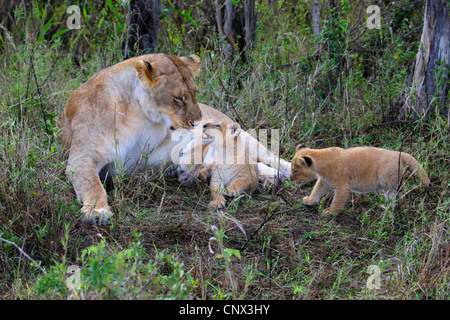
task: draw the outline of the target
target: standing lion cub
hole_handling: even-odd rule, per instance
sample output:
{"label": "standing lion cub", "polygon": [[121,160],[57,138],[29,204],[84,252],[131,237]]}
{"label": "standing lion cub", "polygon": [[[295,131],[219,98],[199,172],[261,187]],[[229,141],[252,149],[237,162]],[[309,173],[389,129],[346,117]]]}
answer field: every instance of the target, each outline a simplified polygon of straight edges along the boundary
{"label": "standing lion cub", "polygon": [[243,192],[251,193],[255,191],[258,185],[258,166],[250,160],[242,142],[240,138],[241,129],[239,124],[226,122],[213,122],[207,123],[203,126],[204,131],[208,138],[204,138],[204,143],[208,143],[210,148],[214,149],[213,163],[203,167],[200,173],[200,177],[204,180],[211,176],[210,186],[211,194],[211,199],[210,206],[217,208],[224,207],[225,203],[224,195],[229,196],[236,196]]}
{"label": "standing lion cub", "polygon": [[388,197],[397,190],[402,181],[402,176],[407,166],[414,172],[418,171],[425,185],[431,186],[428,175],[419,165],[415,158],[407,153],[372,147],[357,147],[346,149],[335,147],[323,149],[310,149],[300,144],[296,149],[296,153],[291,163],[291,170],[290,179],[297,183],[318,179],[310,196],[303,197],[304,205],[312,205],[319,202],[320,198],[333,189],[335,194],[330,208],[325,213],[332,213],[342,209],[351,191],[364,193],[384,191]]}

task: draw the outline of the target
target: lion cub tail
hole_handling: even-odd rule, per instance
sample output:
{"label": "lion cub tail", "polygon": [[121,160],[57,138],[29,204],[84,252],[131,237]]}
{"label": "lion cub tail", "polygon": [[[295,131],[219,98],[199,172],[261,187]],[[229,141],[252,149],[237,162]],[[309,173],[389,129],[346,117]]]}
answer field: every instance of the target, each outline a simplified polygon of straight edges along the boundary
{"label": "lion cub tail", "polygon": [[432,185],[428,176],[426,172],[420,165],[416,159],[412,156],[406,153],[401,152],[401,158],[404,163],[409,167],[420,175],[424,184],[428,187]]}

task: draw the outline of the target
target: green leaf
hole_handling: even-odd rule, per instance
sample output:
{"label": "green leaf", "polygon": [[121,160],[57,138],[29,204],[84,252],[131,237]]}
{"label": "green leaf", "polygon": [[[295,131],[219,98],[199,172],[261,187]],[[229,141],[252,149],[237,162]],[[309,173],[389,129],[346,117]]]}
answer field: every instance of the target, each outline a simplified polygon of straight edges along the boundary
{"label": "green leaf", "polygon": [[52,37],[52,39],[53,39],[57,38],[66,33],[70,30],[68,29],[63,29],[65,30],[60,30],[55,33]]}

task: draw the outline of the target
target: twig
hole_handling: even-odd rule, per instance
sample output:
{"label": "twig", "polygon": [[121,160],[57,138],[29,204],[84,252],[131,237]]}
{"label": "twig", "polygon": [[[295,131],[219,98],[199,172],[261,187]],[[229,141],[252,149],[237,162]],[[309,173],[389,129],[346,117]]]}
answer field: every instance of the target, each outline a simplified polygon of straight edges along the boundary
{"label": "twig", "polygon": [[400,192],[401,186],[403,182],[403,172],[400,178],[400,174],[401,158],[403,146],[403,139],[400,146],[398,162],[398,168],[397,187],[397,191],[396,189],[397,195]]}
{"label": "twig", "polygon": [[374,240],[361,237],[356,238],[359,240],[362,240],[367,241],[375,243],[379,245],[381,245],[389,249],[394,250],[394,248],[390,246],[384,244]]}
{"label": "twig", "polygon": [[379,124],[373,125],[367,128],[369,130],[371,130],[380,127],[385,126],[389,126],[395,124],[407,124],[413,122],[409,120],[393,120],[395,121],[390,121],[381,123]]}
{"label": "twig", "polygon": [[146,283],[142,288],[140,288],[138,292],[134,294],[131,298],[131,300],[135,300],[137,296],[141,294],[143,290],[144,290],[154,281],[155,277],[153,277],[155,276],[151,277],[149,281],[147,282]]}
{"label": "twig", "polygon": [[21,252],[24,256],[30,260],[41,269],[41,271],[47,274],[47,273],[44,268],[41,267],[38,263],[22,250],[19,246],[12,242],[7,240],[0,237],[0,241],[2,241],[12,245]]}
{"label": "twig", "polygon": [[42,114],[45,125],[45,129],[46,133],[52,136],[51,131],[48,126],[46,112],[45,114],[45,109],[41,99],[42,95],[38,81],[36,73],[34,66],[33,60],[33,56],[30,52],[30,64],[33,77],[34,77],[40,104],[41,110],[41,114]]}
{"label": "twig", "polygon": [[295,208],[287,210],[280,212],[272,212],[261,224],[257,229],[256,231],[252,233],[252,234],[242,246],[240,250],[243,250],[249,242],[259,231],[266,223],[270,221],[275,214],[280,215],[282,215],[286,213],[290,213],[303,211],[303,209],[301,208]]}

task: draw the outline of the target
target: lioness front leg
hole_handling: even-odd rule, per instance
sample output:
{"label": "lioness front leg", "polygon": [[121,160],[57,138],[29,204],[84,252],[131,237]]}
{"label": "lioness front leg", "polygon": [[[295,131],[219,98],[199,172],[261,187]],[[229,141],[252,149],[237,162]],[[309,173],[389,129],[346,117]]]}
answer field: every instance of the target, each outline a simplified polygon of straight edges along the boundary
{"label": "lioness front leg", "polygon": [[277,188],[281,185],[282,181],[282,179],[278,179],[277,171],[273,168],[266,165],[263,163],[259,162],[257,163],[258,173],[258,178],[259,180],[262,184],[264,189],[269,189],[270,186],[275,186],[273,187]]}
{"label": "lioness front leg", "polygon": [[81,210],[84,215],[82,219],[84,223],[95,225],[106,225],[110,224],[110,218],[112,215],[110,208],[107,204],[106,192],[101,183],[98,173],[96,163],[92,158],[86,157],[69,157],[66,173],[73,186],[78,198],[83,204],[83,206]]}
{"label": "lioness front leg", "polygon": [[[277,156],[267,149],[266,147],[250,134],[248,132],[242,131],[240,135],[241,140],[244,144],[246,153],[248,153],[251,160],[258,163],[262,163],[266,165],[275,169],[276,177],[283,180],[289,177],[291,169],[291,163]],[[275,176],[270,179],[275,179]]]}

